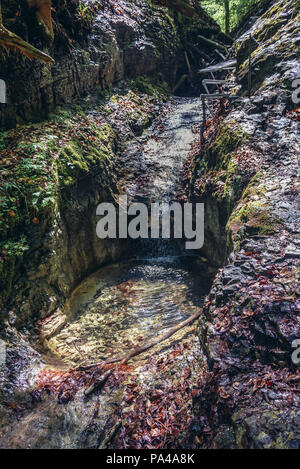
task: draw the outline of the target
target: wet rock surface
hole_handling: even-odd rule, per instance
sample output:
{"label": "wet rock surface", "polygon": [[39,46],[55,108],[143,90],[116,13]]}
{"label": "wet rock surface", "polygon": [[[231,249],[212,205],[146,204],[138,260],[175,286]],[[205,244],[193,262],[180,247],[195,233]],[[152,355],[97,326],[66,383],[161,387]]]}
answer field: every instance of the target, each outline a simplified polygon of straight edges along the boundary
{"label": "wet rock surface", "polygon": [[[186,258],[186,267],[180,258],[171,258],[168,246],[163,246],[164,257],[137,260],[130,265],[124,264],[108,267],[93,276],[76,289],[64,309],[37,323],[36,335],[15,332],[13,325],[17,315],[10,314],[3,337],[12,351],[12,359],[3,367],[2,384],[3,393],[1,397],[3,418],[0,434],[0,446],[7,448],[113,448],[168,447],[184,446],[190,434],[189,426],[192,420],[193,410],[191,393],[202,366],[202,353],[193,325],[176,332],[174,336],[135,358],[128,365],[103,363],[103,359],[122,354],[190,316],[201,307],[204,293],[208,291],[214,271],[205,260]],[[174,107],[165,121],[176,122],[186,138],[183,146],[176,138],[176,134],[166,130],[167,142],[172,142],[177,171],[173,187],[176,194],[177,181],[194,136],[193,129],[187,127],[180,117],[189,109],[195,107],[195,101],[182,98],[166,104],[164,108]],[[120,112],[121,102],[131,109],[132,105],[128,98],[120,97],[114,106],[115,98],[108,103],[110,124],[119,130],[120,122],[116,115]],[[141,177],[144,173],[144,159],[148,155],[138,150],[144,145],[140,141],[136,146],[135,160]],[[162,132],[162,121],[160,116],[154,126],[147,133],[156,140],[156,131]],[[157,175],[154,170],[151,175],[159,180],[166,167],[159,162],[153,166],[158,168]],[[118,158],[118,164],[123,164],[123,185],[124,181],[124,157],[128,143],[123,142],[124,147]],[[145,185],[144,200],[150,197],[151,180]],[[107,371],[109,375],[104,384],[97,386]],[[132,186],[131,177],[126,185],[130,196]],[[162,200],[168,200],[170,193],[167,187]],[[20,382],[20,369],[26,378]],[[194,262],[194,273],[188,272]],[[20,340],[24,346],[19,354]],[[154,245],[155,257],[159,253]],[[11,380],[12,372],[17,376]],[[172,171],[169,164],[166,171]],[[92,365],[100,360],[100,365]]]}
{"label": "wet rock surface", "polygon": [[159,71],[159,81],[167,81],[172,89],[186,68],[183,54],[185,34],[193,41],[199,31],[209,36],[213,33],[222,36],[219,27],[203,11],[203,18],[198,18],[194,25],[190,20],[178,22],[172,13],[158,7],[153,7],[146,2],[137,0],[131,1],[107,0],[103,3],[92,0],[53,0],[54,43],[44,37],[35,17],[33,10],[28,7],[26,0],[6,2],[3,6],[4,25],[37,47],[44,50],[54,58],[55,64],[50,67],[36,63],[24,62],[22,58],[15,54],[5,60],[1,59],[1,78],[7,82],[7,105],[0,110],[0,121],[3,126],[11,127],[19,123],[34,122],[44,118],[57,106],[69,103],[92,92],[102,91],[121,80],[144,75],[153,77],[154,72]]}
{"label": "wet rock surface", "polygon": [[[60,370],[55,364],[45,369],[45,364],[38,358],[33,362],[36,355],[24,340],[22,352],[17,355],[19,340],[10,344],[15,346],[12,358],[22,365],[29,364],[24,369],[26,380],[22,383],[12,379],[2,387],[1,407],[0,448],[39,448],[43,449],[56,448],[64,449],[71,448],[131,448],[176,447],[184,444],[189,434],[189,426],[192,420],[193,412],[191,393],[194,383],[199,375],[202,364],[200,347],[192,326],[178,333],[162,347],[155,348],[145,354],[139,362],[121,366],[115,366],[103,389],[96,390],[87,397],[84,392],[105,372],[98,369],[83,371],[72,371]],[[29,360],[35,371],[30,387],[27,379],[31,369]],[[8,374],[12,364],[10,358],[3,372]],[[27,360],[19,359],[26,352]]]}
{"label": "wet rock surface", "polygon": [[[201,345],[207,360],[207,367],[199,382],[199,393],[194,402],[200,416],[196,421],[197,435],[201,447],[226,448],[299,448],[299,373],[294,341],[300,337],[299,306],[299,181],[297,175],[299,152],[299,109],[292,101],[292,88],[288,89],[283,84],[282,71],[289,70],[289,75],[294,76],[295,69],[293,62],[283,61],[272,52],[275,67],[282,72],[268,78],[261,68],[264,81],[251,99],[245,99],[228,113],[221,125],[225,129],[240,129],[246,136],[233,150],[228,147],[222,130],[218,130],[216,139],[212,139],[202,159],[207,162],[206,170],[201,172],[204,163],[198,163],[199,170],[194,186],[195,199],[213,197],[222,208],[231,206],[227,228],[229,243],[233,249],[224,268],[219,271],[204,305],[204,314],[199,323],[198,329]],[[274,2],[272,8],[252,28],[253,35],[267,20],[271,24],[278,17],[284,20],[278,24],[277,36],[289,41],[285,25],[297,22],[292,4],[288,2]],[[263,55],[274,40],[273,34],[264,39],[258,53]],[[243,48],[243,38],[237,42],[237,47]],[[225,189],[231,186],[232,191],[229,198]],[[206,131],[208,142],[213,128]],[[226,184],[217,185],[220,179]]]}
{"label": "wet rock surface", "polygon": [[[149,126],[161,107],[160,99],[124,87],[104,99],[89,98],[84,108],[77,107],[59,110],[43,123],[11,130],[7,134],[6,145],[2,153],[4,164],[1,179],[3,187],[7,187],[6,200],[13,200],[13,212],[3,205],[2,211],[10,224],[1,223],[1,245],[4,253],[8,232],[18,246],[23,237],[28,245],[28,251],[16,259],[12,270],[10,257],[5,255],[2,265],[1,284],[2,318],[11,309],[16,313],[18,326],[29,320],[47,317],[63,304],[68,296],[81,280],[102,265],[115,261],[126,254],[129,248],[126,241],[100,240],[96,234],[96,206],[103,201],[115,202],[120,190],[118,184],[117,155],[126,145],[128,141],[134,140],[136,123],[144,128]],[[37,218],[34,202],[37,193],[40,207]],[[18,191],[16,196],[15,180],[23,187],[23,192]],[[20,143],[20,139],[28,139],[26,144]]]}
{"label": "wet rock surface", "polygon": [[[240,81],[246,88],[249,51],[252,51],[252,84],[256,90],[265,84],[270,84],[275,81],[269,78],[273,75],[277,77],[276,81],[280,81],[283,87],[288,88],[293,78],[300,76],[297,72],[299,65],[297,58],[299,47],[299,6],[292,1],[279,1],[272,3],[265,13],[255,22],[251,29],[244,34],[236,41],[235,46],[237,52],[238,66],[238,77]],[[285,67],[291,68],[289,72],[282,73]],[[294,62],[294,67],[288,67],[292,62]],[[252,40],[248,37],[252,33]]]}
{"label": "wet rock surface", "polygon": [[[213,263],[219,265],[225,260],[226,265],[220,269],[204,302],[202,316],[197,327],[198,340],[193,326],[181,330],[169,340],[127,364],[70,369],[61,358],[74,359],[64,341],[61,356],[51,356],[39,339],[56,342],[69,320],[60,310],[47,321],[40,323],[34,337],[32,330],[19,332],[14,328],[17,316],[13,311],[9,314],[1,335],[8,347],[7,362],[0,369],[1,391],[1,408],[0,447],[11,448],[235,448],[299,448],[299,386],[298,357],[292,342],[300,338],[299,305],[299,182],[295,173],[298,164],[299,146],[299,109],[291,100],[290,80],[295,76],[295,52],[282,54],[276,49],[272,56],[269,41],[283,33],[284,46],[291,32],[292,44],[296,44],[292,22],[296,24],[297,18],[291,2],[274,2],[270,10],[253,27],[253,33],[263,25],[262,42],[266,42],[267,67],[263,67],[265,81],[257,80],[255,95],[231,107],[224,105],[217,114],[217,120],[208,124],[205,134],[207,146],[199,152],[199,141],[193,150],[190,171],[184,176],[183,161],[175,159],[175,171],[186,181],[191,176],[187,197],[192,200],[205,202],[208,226],[203,254]],[[154,142],[149,143],[142,138],[131,148],[128,171],[122,173],[122,192],[127,188],[130,196],[148,200],[153,184],[161,188],[172,164],[154,163],[152,148],[162,148],[158,134],[154,134]],[[141,137],[143,115],[131,119],[135,104],[126,96],[106,105],[110,123],[118,132]],[[120,102],[127,103],[129,125],[119,126]],[[268,26],[279,14],[279,25],[269,33]],[[134,293],[133,284],[122,285],[123,293]],[[192,142],[191,122],[182,129]],[[158,130],[168,136],[168,124],[163,130],[164,122],[160,120]],[[126,152],[124,146],[117,163],[121,166]],[[79,342],[76,346],[76,364],[82,351]],[[199,270],[207,268],[208,260],[199,261]],[[238,40],[237,48],[243,56],[243,46]],[[166,195],[178,191],[176,183]],[[258,57],[262,57],[265,51],[258,49]],[[145,144],[150,159],[141,148]],[[96,291],[94,301],[102,297]],[[105,382],[102,376],[111,371]]]}
{"label": "wet rock surface", "polygon": [[[183,192],[181,181],[184,163],[189,153],[191,146],[195,139],[195,134],[199,126],[200,98],[174,98],[165,104],[159,117],[154,122],[147,133],[139,138],[135,145],[131,145],[120,157],[120,165],[126,168],[124,188],[129,199],[147,203],[156,202],[171,202],[177,200],[178,195]],[[122,185],[122,178],[120,184]]]}

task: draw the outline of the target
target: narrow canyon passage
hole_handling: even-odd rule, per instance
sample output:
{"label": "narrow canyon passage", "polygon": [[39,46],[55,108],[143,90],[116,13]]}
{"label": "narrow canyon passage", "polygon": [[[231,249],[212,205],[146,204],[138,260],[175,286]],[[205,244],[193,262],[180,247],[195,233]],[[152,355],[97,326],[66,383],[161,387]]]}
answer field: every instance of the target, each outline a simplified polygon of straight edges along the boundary
{"label": "narrow canyon passage", "polygon": [[[133,258],[100,269],[86,279],[76,288],[64,308],[40,325],[39,342],[32,347],[38,349],[41,355],[32,350],[32,358],[21,373],[30,376],[30,380],[20,380],[20,393],[30,394],[33,403],[0,439],[0,446],[9,447],[58,448],[83,447],[136,447],[147,447],[153,435],[162,447],[176,447],[179,434],[188,429],[192,413],[190,390],[197,378],[202,356],[194,325],[187,326],[168,339],[131,360],[128,365],[110,365],[115,369],[105,384],[86,397],[85,392],[88,385],[97,381],[99,370],[93,367],[86,373],[77,369],[126,354],[136,347],[162,334],[199,311],[205,294],[209,291],[215,271],[204,259],[194,256],[193,251],[185,251],[183,243],[159,239],[133,242]],[[196,98],[172,98],[149,129],[123,152],[120,158],[123,176],[121,183],[131,201],[164,202],[173,201],[181,190],[180,184],[183,166],[188,157],[200,123],[200,101]],[[163,394],[167,400],[165,406],[153,405],[153,411],[148,408]],[[138,423],[144,436],[134,443]],[[133,397],[137,405],[132,406]]]}
{"label": "narrow canyon passage", "polygon": [[202,112],[200,98],[173,97],[165,106],[159,118],[155,120],[150,129],[141,137],[135,145],[131,145],[120,159],[120,163],[125,174],[123,187],[129,198],[135,201],[156,202],[169,202],[176,199],[177,194],[181,192],[181,174],[197,132],[199,137],[199,132]]}
{"label": "narrow canyon passage", "polygon": [[[299,100],[300,92],[299,35],[300,21],[299,0],[207,0],[46,0],[0,1],[0,449],[107,449],[116,456],[122,449],[181,452],[216,449],[294,449],[300,447],[299,382],[300,347],[299,234]],[[100,461],[108,452],[99,451]]]}

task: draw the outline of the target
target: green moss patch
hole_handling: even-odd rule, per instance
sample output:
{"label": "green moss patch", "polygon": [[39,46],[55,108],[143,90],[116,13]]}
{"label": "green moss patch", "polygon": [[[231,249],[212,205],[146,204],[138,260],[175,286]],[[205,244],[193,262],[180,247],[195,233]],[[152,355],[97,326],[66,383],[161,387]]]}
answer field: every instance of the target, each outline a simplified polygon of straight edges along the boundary
{"label": "green moss patch", "polygon": [[196,178],[195,187],[199,195],[202,197],[208,196],[216,199],[222,204],[224,209],[229,216],[237,199],[240,195],[245,183],[246,174],[239,166],[238,156],[244,143],[248,141],[249,137],[236,125],[223,124],[219,128],[213,142],[205,152],[196,169]]}
{"label": "green moss patch", "polygon": [[242,145],[247,139],[247,135],[239,128],[236,129],[229,125],[222,125],[219,129],[213,143],[208,147],[200,164],[199,176],[205,173],[208,168],[215,171],[223,170],[227,171],[232,155],[232,153]]}
{"label": "green moss patch", "polygon": [[259,180],[263,178],[263,174],[259,171],[251,180],[243,194],[239,204],[230,216],[227,226],[227,230],[231,232],[234,241],[238,243],[245,237],[246,229],[249,234],[260,236],[272,235],[280,228],[280,220],[275,219],[270,211],[270,207],[264,196],[265,191],[265,187],[259,183]]}
{"label": "green moss patch", "polygon": [[[257,28],[253,33],[253,37],[258,41],[259,45],[252,42],[246,37],[236,43],[235,48],[239,64],[238,77],[240,82],[246,90],[248,79],[248,68],[249,64],[248,55],[252,50],[252,63],[254,71],[252,78],[252,82],[253,92],[257,91],[263,84],[266,78],[274,74],[274,68],[287,59],[291,60],[298,57],[299,41],[299,27],[300,23],[299,2],[287,1],[282,0],[273,6],[262,16]],[[281,70],[277,67],[278,71]]]}
{"label": "green moss patch", "polygon": [[[166,89],[164,83],[157,87],[147,79],[141,78],[135,83],[134,89],[129,89],[127,83],[106,91],[104,95],[87,99],[83,107],[75,104],[67,108],[58,108],[55,113],[50,114],[47,121],[37,124],[29,124],[0,134],[0,152],[1,158],[0,181],[0,305],[9,298],[16,269],[21,263],[23,254],[30,249],[33,238],[39,239],[48,228],[54,225],[59,207],[72,203],[68,195],[71,188],[86,178],[97,178],[97,183],[101,184],[103,190],[111,191],[113,176],[113,160],[118,148],[130,137],[130,131],[136,128],[141,132],[152,120],[159,108],[158,103],[163,99],[162,94]],[[112,126],[125,130],[116,134]]]}
{"label": "green moss patch", "polygon": [[107,159],[108,162],[114,155],[114,132],[108,124],[104,124],[101,128],[89,128],[93,132],[88,136],[87,140],[81,138],[79,139],[73,138],[58,152],[57,171],[58,178],[62,185],[73,185],[81,175],[89,173],[93,167],[101,168]]}
{"label": "green moss patch", "polygon": [[29,248],[32,233],[45,230],[44,223],[52,223],[64,188],[76,184],[80,178],[93,173],[96,168],[101,178],[101,168],[109,164],[114,155],[115,137],[113,130],[106,122],[98,120],[92,116],[86,116],[83,111],[58,110],[56,114],[50,116],[50,120],[44,123],[21,127],[1,134],[0,140],[2,164],[0,175],[0,303],[6,300],[10,295],[16,266],[23,255]]}
{"label": "green moss patch", "polygon": [[144,76],[141,76],[133,80],[130,80],[129,83],[130,88],[139,92],[145,93],[157,99],[168,99],[170,95],[170,90],[168,85],[165,81],[152,80],[148,77]]}

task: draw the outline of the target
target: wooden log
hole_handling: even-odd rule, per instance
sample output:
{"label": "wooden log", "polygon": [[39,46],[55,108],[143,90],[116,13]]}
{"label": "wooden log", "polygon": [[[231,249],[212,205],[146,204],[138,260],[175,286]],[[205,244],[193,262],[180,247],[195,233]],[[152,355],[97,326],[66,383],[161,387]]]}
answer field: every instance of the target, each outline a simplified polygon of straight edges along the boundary
{"label": "wooden log", "polygon": [[153,3],[156,4],[178,11],[184,15],[188,17],[193,18],[196,16],[199,16],[199,13],[192,7],[184,1],[182,0],[153,0]]}
{"label": "wooden log", "polygon": [[53,63],[54,61],[50,56],[39,50],[25,41],[14,33],[5,28],[2,22],[2,17],[1,0],[0,2],[0,56],[4,55],[2,50],[8,53],[10,49],[11,50],[20,52],[24,56],[30,59],[37,59],[44,63],[49,64]]}
{"label": "wooden log", "polygon": [[236,67],[237,61],[233,59],[228,61],[222,62],[219,63],[199,70],[198,73],[205,73],[216,72],[224,70],[228,70],[235,69]]}
{"label": "wooden log", "polygon": [[121,364],[125,364],[132,358],[150,349],[169,338],[181,329],[191,324],[197,319],[199,318],[202,312],[202,309],[201,309],[191,317],[170,329],[168,332],[154,340],[133,350],[127,355],[125,356],[121,362]]}
{"label": "wooden log", "polygon": [[173,91],[174,94],[178,88],[183,84],[188,77],[188,75],[186,74],[182,75],[181,77],[175,86],[172,91]]}
{"label": "wooden log", "polygon": [[189,73],[191,74],[192,72],[191,66],[188,58],[187,52],[185,50],[184,55],[185,59]]}
{"label": "wooden log", "polygon": [[210,63],[212,62],[212,57],[211,57],[206,53],[202,50],[198,48],[194,45],[189,42],[186,43],[189,48],[198,55],[199,55],[204,58]]}
{"label": "wooden log", "polygon": [[84,392],[85,396],[89,396],[91,394],[95,391],[104,386],[104,385],[109,377],[110,377],[114,370],[112,369],[110,370],[109,370],[100,377],[95,380]]}
{"label": "wooden log", "polygon": [[29,7],[37,9],[36,10],[36,14],[38,22],[42,24],[46,29],[49,36],[52,40],[54,37],[54,35],[52,23],[52,18],[51,14],[52,6],[52,0],[27,0]]}
{"label": "wooden log", "polygon": [[224,45],[211,39],[209,39],[201,35],[198,35],[199,40],[206,43],[212,46],[225,51],[227,54],[228,52],[227,47]]}
{"label": "wooden log", "polygon": [[[87,365],[82,365],[74,369],[73,371],[82,371],[90,369],[96,367],[104,366],[108,364],[116,363],[125,364],[132,358],[150,349],[169,338],[177,332],[183,328],[193,323],[197,319],[199,318],[202,313],[202,309],[201,309],[189,318],[170,329],[168,332],[160,336],[152,341],[145,344],[132,350],[124,357],[117,357],[111,360],[104,361]],[[101,386],[104,380],[106,381],[111,374],[114,370],[113,369],[107,371],[97,382],[97,387]],[[94,390],[91,385],[86,392],[89,394]]]}
{"label": "wooden log", "polygon": [[122,420],[119,419],[116,423],[105,436],[98,449],[106,449],[109,442],[113,440],[117,434],[122,425]]}

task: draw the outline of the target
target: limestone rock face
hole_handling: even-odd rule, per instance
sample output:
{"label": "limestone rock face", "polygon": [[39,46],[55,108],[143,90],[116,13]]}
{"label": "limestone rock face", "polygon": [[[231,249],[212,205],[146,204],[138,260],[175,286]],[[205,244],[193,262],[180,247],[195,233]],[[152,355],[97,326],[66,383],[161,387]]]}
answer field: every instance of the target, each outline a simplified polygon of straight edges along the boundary
{"label": "limestone rock face", "polygon": [[[224,209],[228,246],[231,250],[224,268],[220,269],[204,307],[204,314],[199,323],[199,338],[207,359],[207,374],[197,402],[201,425],[211,429],[210,439],[206,443],[208,447],[227,448],[299,448],[299,399],[296,388],[299,378],[294,341],[300,336],[299,321],[299,290],[297,282],[299,267],[299,205],[297,200],[299,189],[295,174],[299,149],[299,108],[293,97],[293,79],[298,78],[299,63],[295,58],[299,51],[298,35],[299,25],[299,9],[294,2],[279,1],[271,3],[270,7],[244,36],[238,39],[234,47],[238,57],[238,75],[244,88],[247,84],[247,48],[252,47],[254,68],[252,97],[243,100],[228,112],[198,163],[199,175],[194,184],[197,197],[214,200],[215,205]],[[250,31],[261,44],[249,43]],[[229,148],[227,137],[230,131],[230,142],[235,144]],[[241,138],[237,138],[237,129]]]}
{"label": "limestone rock face", "polygon": [[5,26],[54,58],[55,64],[49,68],[37,62],[31,63],[15,53],[5,60],[0,59],[0,78],[7,82],[8,104],[0,109],[0,123],[5,126],[13,126],[17,123],[25,123],[43,118],[58,105],[70,102],[73,98],[83,96],[90,92],[103,89],[125,78],[131,78],[141,75],[151,76],[156,72],[173,87],[184,64],[185,34],[192,43],[197,39],[197,33],[211,35],[213,31],[217,35],[221,35],[220,28],[212,21],[208,22],[205,15],[193,22],[189,19],[181,19],[179,24],[176,14],[160,8],[150,6],[148,2],[137,0],[132,2],[110,0],[104,4],[97,5],[91,0],[80,1],[76,0],[53,0],[53,19],[54,41],[46,34],[37,19],[33,8],[29,8],[26,0],[17,1],[13,0],[7,5],[3,5],[3,17]]}
{"label": "limestone rock face", "polygon": [[270,7],[255,23],[252,28],[240,37],[236,42],[234,48],[237,53],[238,67],[238,78],[243,87],[247,88],[248,78],[248,74],[249,52],[251,51],[252,65],[252,84],[254,89],[258,89],[265,82],[275,73],[280,77],[282,85],[286,86],[292,84],[284,74],[287,62],[294,63],[294,72],[295,78],[299,77],[299,61],[297,65],[297,59],[299,52],[300,41],[299,34],[299,5],[294,1],[279,1],[277,2],[272,2]]}

